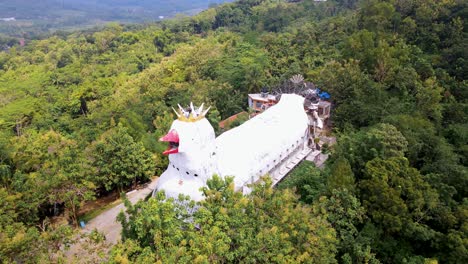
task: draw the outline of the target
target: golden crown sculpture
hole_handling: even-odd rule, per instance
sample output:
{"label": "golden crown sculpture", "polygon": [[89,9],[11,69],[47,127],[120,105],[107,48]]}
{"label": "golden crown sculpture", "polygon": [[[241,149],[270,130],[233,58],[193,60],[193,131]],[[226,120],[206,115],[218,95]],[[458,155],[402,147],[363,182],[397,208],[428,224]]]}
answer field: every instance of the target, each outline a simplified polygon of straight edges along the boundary
{"label": "golden crown sculpture", "polygon": [[200,120],[203,119],[211,107],[210,107],[204,111],[203,110],[204,104],[202,104],[199,108],[195,109],[195,108],[192,102],[190,104],[190,110],[186,110],[178,104],[179,110],[180,111],[176,111],[173,107],[173,111],[177,114],[178,120],[186,122],[195,122]]}

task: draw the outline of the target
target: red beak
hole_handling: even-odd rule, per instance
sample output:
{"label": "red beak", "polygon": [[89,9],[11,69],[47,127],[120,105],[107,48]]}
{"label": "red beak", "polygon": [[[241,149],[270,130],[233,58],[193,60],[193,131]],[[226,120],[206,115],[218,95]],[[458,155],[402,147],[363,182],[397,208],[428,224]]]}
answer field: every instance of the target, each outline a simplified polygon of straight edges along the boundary
{"label": "red beak", "polygon": [[168,142],[175,142],[179,143],[179,137],[177,131],[173,129],[167,134],[159,139],[159,141]]}
{"label": "red beak", "polygon": [[168,148],[162,153],[165,155],[174,154],[178,153],[179,137],[177,132],[175,131],[177,130],[171,130],[169,133],[159,139],[159,141],[166,142],[167,142],[169,143]]}

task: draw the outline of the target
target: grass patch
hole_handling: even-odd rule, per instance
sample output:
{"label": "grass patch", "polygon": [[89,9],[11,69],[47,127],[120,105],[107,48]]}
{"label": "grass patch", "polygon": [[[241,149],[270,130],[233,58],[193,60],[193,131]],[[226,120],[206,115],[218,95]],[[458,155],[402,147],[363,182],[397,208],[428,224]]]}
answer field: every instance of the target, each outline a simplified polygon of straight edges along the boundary
{"label": "grass patch", "polygon": [[99,215],[105,211],[114,207],[121,203],[123,201],[120,199],[115,200],[115,201],[105,205],[92,210],[87,212],[84,214],[78,217],[79,220],[77,221],[83,221],[86,223],[87,223],[91,220]]}

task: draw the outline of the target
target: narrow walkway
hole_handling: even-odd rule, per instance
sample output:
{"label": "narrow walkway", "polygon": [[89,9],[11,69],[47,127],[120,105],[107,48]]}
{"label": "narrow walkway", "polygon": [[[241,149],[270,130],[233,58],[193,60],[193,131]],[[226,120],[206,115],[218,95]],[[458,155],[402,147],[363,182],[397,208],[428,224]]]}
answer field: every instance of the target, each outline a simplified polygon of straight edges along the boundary
{"label": "narrow walkway", "polygon": [[[124,203],[120,203],[99,215],[88,222],[86,226],[81,231],[85,233],[89,233],[95,229],[104,234],[108,243],[115,244],[119,241],[120,237],[121,225],[117,222],[116,218],[119,213],[125,209]],[[127,193],[127,197],[130,201],[133,204],[142,199],[143,199],[152,192],[155,187],[157,182],[157,178],[150,182],[144,189],[135,190]]]}
{"label": "narrow walkway", "polygon": [[315,151],[314,151],[309,155],[306,158],[306,160],[310,161],[316,164],[314,165],[319,168],[323,168],[326,160],[327,160],[329,156],[330,155],[321,153],[322,152],[317,150]]}
{"label": "narrow walkway", "polygon": [[273,182],[273,186],[274,186],[278,183],[291,171],[303,160],[312,152],[312,151],[313,150],[306,146],[303,150],[296,155],[288,159],[284,165],[280,166],[281,167],[274,172],[271,173],[271,174]]}
{"label": "narrow walkway", "polygon": [[[81,230],[80,234],[89,234],[95,229],[101,233],[106,236],[106,244],[116,244],[120,239],[120,235],[122,228],[121,224],[116,220],[117,216],[120,212],[126,210],[124,205],[122,202],[117,205],[105,211],[99,215],[88,222],[85,227]],[[144,199],[152,192],[156,185],[158,178],[155,178],[144,188],[127,193],[127,197],[132,204],[134,204],[140,200]],[[73,244],[67,251],[65,254],[69,257],[73,257],[74,255],[79,256],[82,254],[83,248],[83,244],[82,246],[83,239],[79,239],[77,243]]]}

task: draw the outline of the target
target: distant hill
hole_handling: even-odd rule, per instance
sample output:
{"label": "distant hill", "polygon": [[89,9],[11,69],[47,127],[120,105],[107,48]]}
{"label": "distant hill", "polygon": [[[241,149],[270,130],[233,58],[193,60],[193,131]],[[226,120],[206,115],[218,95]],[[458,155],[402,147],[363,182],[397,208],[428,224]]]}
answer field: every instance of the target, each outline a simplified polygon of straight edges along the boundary
{"label": "distant hill", "polygon": [[[160,262],[267,263],[273,262],[310,263],[468,263],[468,19],[468,0],[329,0],[325,2],[285,0],[239,0],[220,5],[190,17],[136,25],[111,24],[98,29],[82,30],[31,41],[25,36],[26,47],[10,48],[19,37],[0,39],[0,64],[0,263],[85,263],[118,262],[135,263]],[[124,240],[111,248],[102,234],[94,231],[82,239],[75,236],[70,223],[76,225],[105,207],[105,198],[94,204],[103,207],[81,216],[89,201],[112,193],[117,194],[161,174],[170,162],[162,153],[168,146],[158,141],[170,128],[175,117],[171,108],[190,104],[211,106],[206,118],[216,127],[219,121],[247,109],[247,94],[252,93],[300,88],[297,84],[285,82],[297,73],[331,95],[331,135],[338,139],[335,145],[322,144],[321,151],[330,155],[322,170],[308,164],[299,165],[277,188],[269,189],[269,176],[252,187],[249,196],[233,192],[232,179],[213,178],[205,192],[207,198],[195,213],[186,211],[194,205],[185,200],[177,203],[160,195],[127,207],[127,214],[119,216]],[[80,26],[119,17],[119,8],[136,2],[119,1],[114,16],[108,0],[98,2],[103,8],[86,7],[92,1],[62,1],[62,7],[50,7],[48,0],[0,1],[5,28],[16,34],[12,25],[18,23],[16,30],[50,30],[67,22]],[[84,250],[75,257],[58,249],[79,241]],[[188,170],[180,170],[180,178],[192,177]],[[159,15],[149,3],[144,10]],[[242,154],[247,155],[258,146],[254,144]],[[226,161],[238,164],[238,158]],[[288,153],[277,153],[281,159]]]}
{"label": "distant hill", "polygon": [[40,1],[22,0],[8,1],[0,0],[0,33],[10,36],[17,37],[36,35],[40,33],[47,33],[51,31],[71,29],[93,26],[113,21],[128,23],[137,23],[142,22],[155,21],[171,17],[178,13],[193,15],[212,5],[231,1],[223,0],[110,0],[44,0]]}

